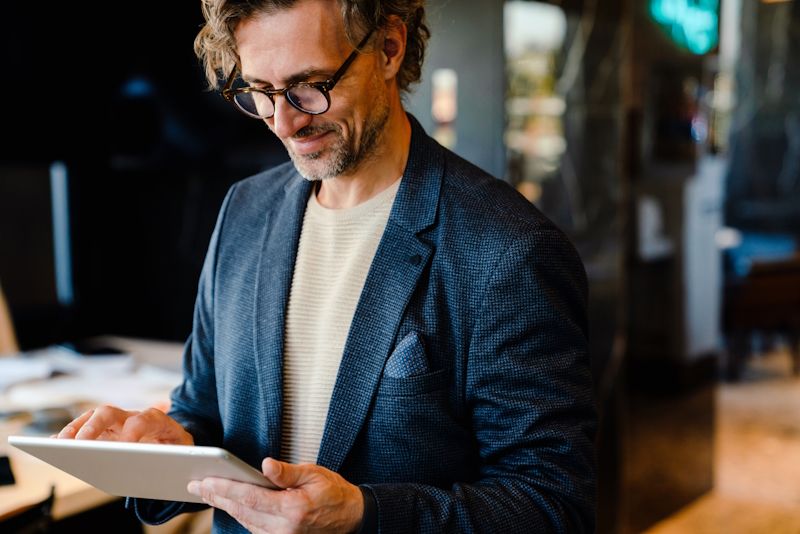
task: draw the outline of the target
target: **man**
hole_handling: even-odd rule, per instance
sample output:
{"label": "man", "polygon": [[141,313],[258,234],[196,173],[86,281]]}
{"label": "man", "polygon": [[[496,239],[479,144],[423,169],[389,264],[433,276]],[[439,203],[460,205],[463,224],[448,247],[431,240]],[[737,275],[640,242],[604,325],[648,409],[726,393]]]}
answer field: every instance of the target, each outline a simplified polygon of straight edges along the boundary
{"label": "man", "polygon": [[[422,0],[371,2],[316,0],[203,0],[207,22],[195,44],[214,84],[217,72],[231,73],[222,93],[242,111],[263,121],[284,143],[293,161],[234,185],[223,204],[201,278],[192,333],[185,352],[185,381],[173,394],[169,417],[155,410],[132,413],[108,406],[85,413],[59,433],[61,438],[106,439],[223,446],[261,470],[282,492],[217,478],[190,483],[189,490],[216,508],[214,523],[218,531],[291,532],[577,532],[593,530],[594,471],[592,442],[595,423],[586,350],[585,277],[579,259],[562,234],[512,189],[437,145],[403,109],[400,94],[419,77],[427,34]],[[195,506],[135,499],[131,502],[141,519],[157,523]]]}

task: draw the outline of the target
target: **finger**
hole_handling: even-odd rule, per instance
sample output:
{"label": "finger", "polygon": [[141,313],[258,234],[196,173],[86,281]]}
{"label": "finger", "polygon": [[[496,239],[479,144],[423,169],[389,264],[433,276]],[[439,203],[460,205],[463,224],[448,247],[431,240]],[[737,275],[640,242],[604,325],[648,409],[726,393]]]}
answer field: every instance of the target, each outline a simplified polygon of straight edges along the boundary
{"label": "finger", "polygon": [[275,514],[280,511],[279,499],[282,492],[260,487],[255,485],[222,478],[210,477],[196,482],[195,494],[205,498],[215,499],[220,498],[236,502],[245,507],[261,513]]}
{"label": "finger", "polygon": [[133,442],[148,441],[159,441],[156,439],[147,439],[151,436],[158,436],[163,425],[143,412],[134,415],[126,419],[120,432],[120,438],[125,441]]}
{"label": "finger", "polygon": [[69,423],[58,433],[57,437],[61,439],[72,439],[85,423],[94,413],[94,409],[90,409],[79,416]]}
{"label": "finger", "polygon": [[83,425],[75,435],[75,439],[96,439],[102,435],[107,438],[113,438],[116,432],[128,417],[136,412],[128,412],[112,406],[104,406],[94,410],[94,412]]}
{"label": "finger", "polygon": [[312,464],[300,464],[296,465],[276,460],[272,458],[265,458],[262,463],[262,474],[280,488],[290,488],[300,486],[314,476],[316,466]]}
{"label": "finger", "polygon": [[207,478],[202,481],[191,481],[187,487],[190,492],[201,497],[206,504],[224,511],[234,518],[250,532],[263,531],[269,532],[278,531],[283,531],[288,523],[286,519],[281,517],[257,510],[243,503],[216,493],[211,486],[222,487],[218,482],[229,482],[233,484],[248,485],[220,479]]}
{"label": "finger", "polygon": [[126,420],[120,433],[121,439],[126,441],[183,444],[193,444],[193,440],[187,432],[174,420],[156,408],[151,408],[130,417]]}

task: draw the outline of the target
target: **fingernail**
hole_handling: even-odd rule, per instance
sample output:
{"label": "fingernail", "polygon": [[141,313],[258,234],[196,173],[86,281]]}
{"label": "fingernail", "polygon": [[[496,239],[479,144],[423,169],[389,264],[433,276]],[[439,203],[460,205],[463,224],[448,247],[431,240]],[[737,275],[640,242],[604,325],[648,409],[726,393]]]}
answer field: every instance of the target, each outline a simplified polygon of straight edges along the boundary
{"label": "fingernail", "polygon": [[190,481],[187,486],[187,491],[192,494],[195,495],[199,496],[200,494],[200,483],[197,481]]}

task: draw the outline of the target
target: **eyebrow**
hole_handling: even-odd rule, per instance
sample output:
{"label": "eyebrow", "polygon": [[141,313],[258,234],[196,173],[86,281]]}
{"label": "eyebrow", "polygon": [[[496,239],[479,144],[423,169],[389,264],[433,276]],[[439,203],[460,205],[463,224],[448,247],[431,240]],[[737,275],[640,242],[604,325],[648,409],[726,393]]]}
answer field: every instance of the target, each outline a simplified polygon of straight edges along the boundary
{"label": "eyebrow", "polygon": [[[314,76],[321,76],[327,78],[329,78],[334,74],[328,70],[312,68],[296,73],[290,76],[285,80],[285,84],[288,85],[305,81]],[[246,82],[251,84],[253,83],[257,84],[272,85],[270,82],[242,74],[242,79]]]}

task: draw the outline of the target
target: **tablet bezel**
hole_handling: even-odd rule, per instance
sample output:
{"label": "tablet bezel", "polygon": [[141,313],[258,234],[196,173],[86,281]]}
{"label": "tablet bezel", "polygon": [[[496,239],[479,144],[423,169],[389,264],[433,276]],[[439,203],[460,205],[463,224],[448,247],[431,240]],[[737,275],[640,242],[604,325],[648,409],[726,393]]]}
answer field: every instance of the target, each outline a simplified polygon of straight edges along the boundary
{"label": "tablet bezel", "polygon": [[191,480],[200,480],[207,477],[224,478],[257,485],[273,489],[278,489],[256,469],[226,450],[217,447],[64,439],[24,436],[9,436],[9,444],[58,468],[111,495],[172,501],[201,503],[203,499],[188,492],[185,488]]}

